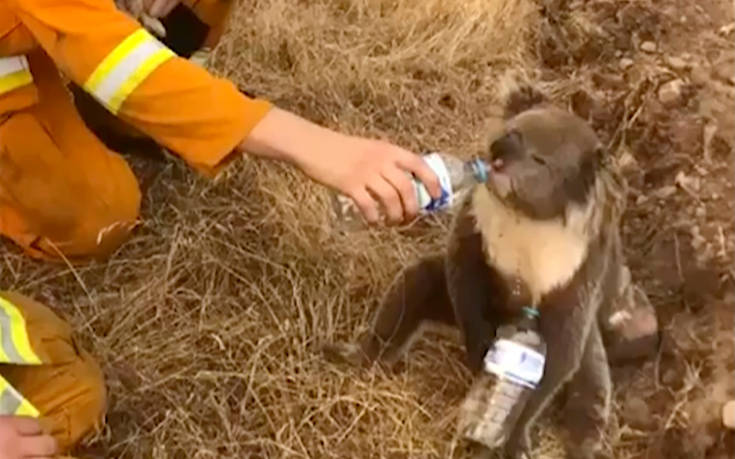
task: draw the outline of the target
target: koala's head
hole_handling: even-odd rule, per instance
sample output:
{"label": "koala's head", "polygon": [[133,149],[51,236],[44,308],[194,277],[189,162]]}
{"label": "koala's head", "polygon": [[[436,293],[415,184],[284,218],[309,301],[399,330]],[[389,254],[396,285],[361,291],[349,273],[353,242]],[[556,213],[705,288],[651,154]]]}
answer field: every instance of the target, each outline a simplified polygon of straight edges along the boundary
{"label": "koala's head", "polygon": [[[564,215],[570,205],[584,205],[589,197],[602,158],[603,148],[598,137],[586,122],[574,114],[554,107],[546,103],[539,94],[526,88],[527,97],[523,99],[519,93],[511,94],[506,110],[506,117],[503,128],[492,138],[484,159],[490,162],[491,170],[487,184],[488,189],[505,202],[533,219],[549,219]],[[528,101],[525,106],[520,100]]]}

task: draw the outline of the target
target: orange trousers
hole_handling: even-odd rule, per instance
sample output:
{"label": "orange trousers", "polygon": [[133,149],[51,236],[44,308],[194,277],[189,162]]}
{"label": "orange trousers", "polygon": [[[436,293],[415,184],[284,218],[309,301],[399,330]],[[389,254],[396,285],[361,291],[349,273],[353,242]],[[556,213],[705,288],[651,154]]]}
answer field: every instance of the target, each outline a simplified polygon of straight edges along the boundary
{"label": "orange trousers", "polygon": [[[87,127],[77,110],[53,62],[41,50],[28,55],[38,90],[38,104],[0,117],[0,234],[14,241],[31,256],[43,259],[105,257],[127,240],[138,219],[141,196],[137,181],[129,166],[119,154],[108,149]],[[92,357],[75,342],[69,325],[42,304],[15,292],[0,292],[2,296],[19,308],[26,322],[31,345],[36,353],[43,356],[44,366],[0,365],[0,375],[40,411],[41,421],[58,442],[63,454],[67,453],[82,439],[102,427],[106,408],[106,392],[103,373]],[[184,0],[211,29],[204,46],[213,45],[219,39],[233,3],[228,0]]]}
{"label": "orange trousers", "polygon": [[40,420],[46,431],[56,439],[63,455],[68,453],[76,444],[87,436],[98,432],[102,425],[106,409],[106,389],[102,372],[89,353],[80,348],[74,340],[70,326],[45,306],[29,298],[14,292],[0,292],[2,297],[13,303],[24,317],[31,346],[45,364],[38,366],[0,364],[0,375],[26,398],[40,413]]}
{"label": "orange trousers", "polygon": [[[33,258],[50,259],[66,258],[72,261],[89,257],[105,258],[127,240],[138,222],[141,194],[137,180],[129,166],[119,154],[110,150],[88,129],[53,63],[41,50],[28,55],[39,93],[38,104],[0,118],[0,234],[12,240]],[[184,2],[211,29],[204,45],[214,45],[219,39],[234,2],[230,0],[185,0]],[[103,111],[113,125],[115,119],[98,106],[98,112]]]}

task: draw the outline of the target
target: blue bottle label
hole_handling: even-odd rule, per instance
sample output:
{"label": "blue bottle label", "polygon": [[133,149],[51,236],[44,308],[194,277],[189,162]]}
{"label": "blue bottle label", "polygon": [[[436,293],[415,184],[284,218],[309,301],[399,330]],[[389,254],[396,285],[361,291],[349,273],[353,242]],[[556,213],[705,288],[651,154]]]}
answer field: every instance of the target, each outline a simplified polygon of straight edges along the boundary
{"label": "blue bottle label", "polygon": [[499,377],[509,379],[519,384],[533,389],[537,386],[543,375],[545,363],[545,357],[540,353],[533,349],[510,340],[504,339],[498,339],[485,356],[485,369],[489,372],[495,374]]}
{"label": "blue bottle label", "polygon": [[422,157],[437,176],[441,187],[441,196],[437,199],[433,199],[424,185],[419,180],[414,179],[419,208],[424,212],[433,212],[444,208],[450,205],[453,197],[453,193],[451,181],[451,177],[442,158],[436,152]]}

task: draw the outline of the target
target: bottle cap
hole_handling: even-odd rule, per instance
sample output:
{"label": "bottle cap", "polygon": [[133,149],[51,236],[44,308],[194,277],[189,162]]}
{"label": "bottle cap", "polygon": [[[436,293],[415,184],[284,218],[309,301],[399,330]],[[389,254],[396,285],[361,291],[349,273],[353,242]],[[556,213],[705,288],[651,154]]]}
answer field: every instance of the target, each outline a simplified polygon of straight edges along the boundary
{"label": "bottle cap", "polygon": [[482,183],[486,182],[488,177],[487,176],[487,168],[484,162],[481,159],[477,158],[472,161],[472,165],[475,173],[476,178]]}

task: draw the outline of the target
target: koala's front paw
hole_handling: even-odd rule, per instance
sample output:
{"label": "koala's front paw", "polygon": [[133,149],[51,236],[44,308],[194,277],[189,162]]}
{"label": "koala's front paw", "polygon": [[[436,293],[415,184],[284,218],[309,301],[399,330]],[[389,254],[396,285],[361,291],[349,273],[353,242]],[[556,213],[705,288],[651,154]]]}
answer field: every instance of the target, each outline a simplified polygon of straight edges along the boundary
{"label": "koala's front paw", "polygon": [[505,454],[508,459],[532,459],[530,435],[526,429],[514,431],[508,440],[505,446]]}

